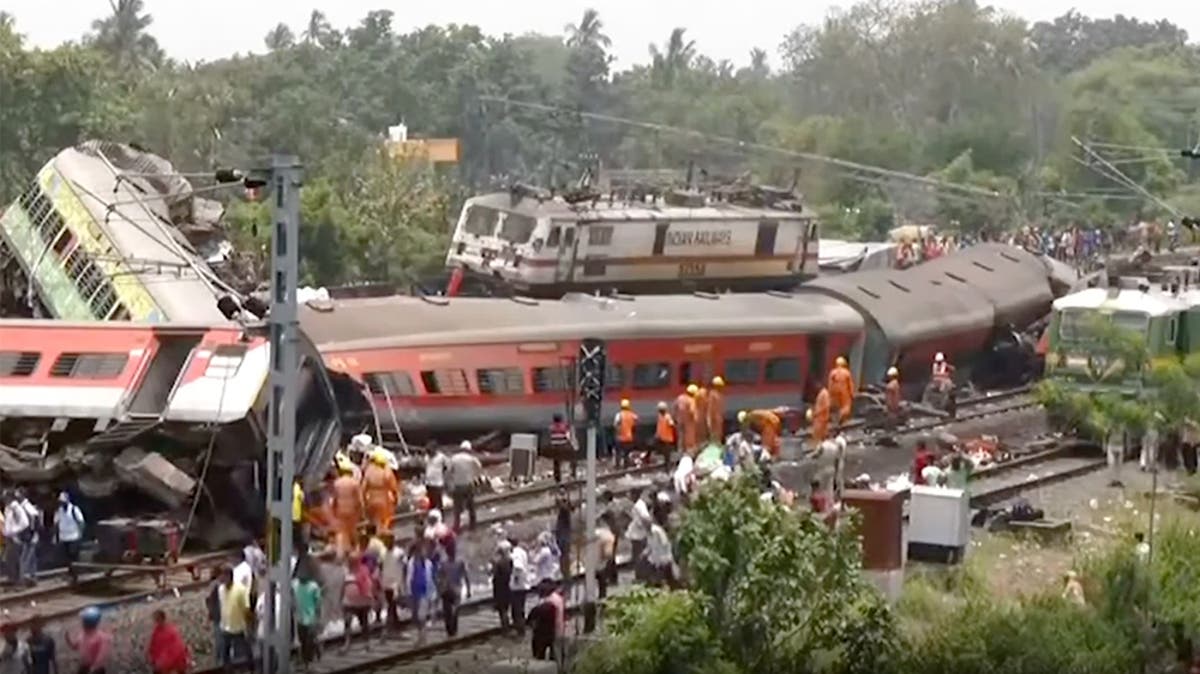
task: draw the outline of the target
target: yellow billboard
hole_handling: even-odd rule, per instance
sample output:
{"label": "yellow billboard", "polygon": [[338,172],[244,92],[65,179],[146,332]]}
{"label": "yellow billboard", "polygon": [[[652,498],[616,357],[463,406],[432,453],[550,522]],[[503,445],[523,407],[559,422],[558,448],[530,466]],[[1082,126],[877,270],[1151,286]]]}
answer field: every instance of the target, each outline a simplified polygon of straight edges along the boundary
{"label": "yellow billboard", "polygon": [[458,138],[433,138],[431,139],[413,139],[397,141],[388,141],[388,147],[393,157],[399,159],[419,159],[437,163],[457,163],[460,159],[460,143]]}

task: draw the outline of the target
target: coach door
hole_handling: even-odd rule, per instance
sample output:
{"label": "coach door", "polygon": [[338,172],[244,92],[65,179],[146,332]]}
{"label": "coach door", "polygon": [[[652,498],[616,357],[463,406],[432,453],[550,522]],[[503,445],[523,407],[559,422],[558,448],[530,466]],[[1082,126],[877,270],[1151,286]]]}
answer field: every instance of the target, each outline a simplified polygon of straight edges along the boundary
{"label": "coach door", "polygon": [[754,253],[756,257],[772,257],[775,253],[776,241],[778,229],[778,221],[763,221],[759,223],[758,228]]}
{"label": "coach door", "polygon": [[573,224],[564,223],[553,225],[551,239],[555,238],[553,233],[558,232],[557,261],[555,280],[561,283],[569,283],[574,281],[574,269],[578,245],[578,240],[576,234],[576,229]]}
{"label": "coach door", "polygon": [[147,367],[130,400],[127,411],[132,416],[160,416],[165,410],[178,381],[195,348],[200,344],[204,334],[166,334],[158,333],[156,337],[157,347],[151,363]]}
{"label": "coach door", "polygon": [[805,273],[810,249],[818,243],[818,226],[815,220],[798,222],[798,229],[797,240],[793,259],[789,262],[788,269],[795,274]]}

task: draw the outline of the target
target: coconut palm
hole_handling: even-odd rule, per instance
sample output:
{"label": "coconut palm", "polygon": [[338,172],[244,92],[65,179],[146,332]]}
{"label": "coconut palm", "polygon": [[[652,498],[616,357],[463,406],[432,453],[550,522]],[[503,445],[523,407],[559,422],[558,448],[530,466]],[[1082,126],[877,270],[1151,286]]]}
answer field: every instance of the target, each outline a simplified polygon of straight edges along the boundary
{"label": "coconut palm", "polygon": [[164,55],[155,38],[145,31],[153,22],[151,14],[143,13],[144,4],[143,0],[108,0],[113,13],[108,17],[92,22],[93,33],[89,38],[91,43],[111,57],[118,68],[122,70],[152,69],[158,67],[163,61]]}

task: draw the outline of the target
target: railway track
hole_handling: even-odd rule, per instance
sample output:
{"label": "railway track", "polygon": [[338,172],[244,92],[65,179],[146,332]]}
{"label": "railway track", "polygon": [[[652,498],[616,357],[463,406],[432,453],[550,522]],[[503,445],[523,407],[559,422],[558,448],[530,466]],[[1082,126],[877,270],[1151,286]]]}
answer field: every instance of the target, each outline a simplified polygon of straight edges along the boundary
{"label": "railway track", "polygon": [[[72,616],[87,605],[98,605],[110,608],[141,601],[169,592],[190,592],[204,587],[207,581],[202,571],[237,558],[237,550],[225,550],[186,558],[167,568],[125,569],[96,573],[82,572],[76,584],[69,583],[64,569],[39,574],[39,585],[33,588],[0,592],[0,611],[6,612],[9,621],[22,624],[35,614],[49,620]],[[532,485],[505,492],[482,495],[476,499],[479,527],[549,515],[555,511],[552,499],[560,484],[544,480]],[[1004,413],[1034,405],[1031,401],[1010,400],[1027,392],[1026,387],[963,400],[959,406],[980,409],[959,414],[953,419],[936,418],[910,423],[894,432],[899,435],[908,435],[988,415]],[[598,484],[609,488],[614,496],[627,496],[644,486],[636,479],[664,471],[661,463],[606,471],[597,476]],[[408,511],[397,514],[393,527],[401,532],[405,526],[414,527],[424,516],[423,512]],[[846,429],[871,430],[860,418],[847,425]],[[586,483],[581,478],[561,483],[574,491]],[[620,485],[621,480],[629,480],[630,484]]]}

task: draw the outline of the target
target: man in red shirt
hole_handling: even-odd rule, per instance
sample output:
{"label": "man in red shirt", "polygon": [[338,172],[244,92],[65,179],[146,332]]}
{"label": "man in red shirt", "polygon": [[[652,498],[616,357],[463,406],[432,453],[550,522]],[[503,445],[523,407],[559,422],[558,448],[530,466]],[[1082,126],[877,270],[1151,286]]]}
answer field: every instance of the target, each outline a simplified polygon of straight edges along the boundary
{"label": "man in red shirt", "polygon": [[922,474],[925,468],[935,463],[936,457],[934,453],[927,448],[925,440],[920,440],[916,444],[913,465],[913,473],[911,477],[912,483],[916,485],[926,485]]}
{"label": "man in red shirt", "polygon": [[190,653],[187,646],[175,626],[166,620],[165,612],[157,609],[153,614],[154,625],[148,647],[148,658],[154,674],[185,674],[188,670],[190,659]]}

